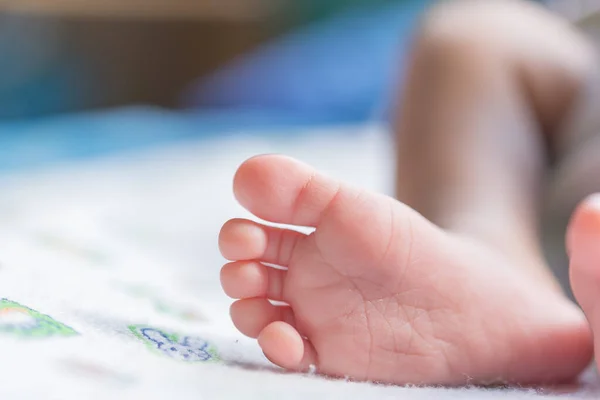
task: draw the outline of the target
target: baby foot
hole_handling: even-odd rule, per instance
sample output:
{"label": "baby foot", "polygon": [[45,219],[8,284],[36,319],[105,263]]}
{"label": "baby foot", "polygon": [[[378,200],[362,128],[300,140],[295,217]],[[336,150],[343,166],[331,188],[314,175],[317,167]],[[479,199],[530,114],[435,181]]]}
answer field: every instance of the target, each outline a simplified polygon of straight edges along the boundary
{"label": "baby foot", "polygon": [[600,228],[600,195],[596,194],[591,196],[582,203],[575,212],[570,224],[567,237],[567,247],[570,260],[570,275],[573,292],[586,315],[594,333],[594,340],[596,355],[596,362],[600,362]]}
{"label": "baby foot", "polygon": [[[249,160],[240,167],[234,181],[234,192],[239,202],[259,218],[276,223],[317,228],[309,235],[239,219],[228,221],[221,230],[219,242],[222,255],[233,262],[224,266],[220,277],[225,293],[239,300],[231,306],[232,321],[243,334],[256,338],[268,359],[285,368],[304,372],[313,364],[319,373],[340,377],[400,384],[449,384],[512,382],[522,383],[564,380],[575,376],[589,363],[592,350],[590,333],[582,313],[561,294],[524,273],[483,244],[442,231],[405,205],[385,196],[356,189],[319,174],[306,165],[282,156],[261,156]],[[283,306],[273,305],[268,299],[287,303]],[[281,266],[286,269],[270,268],[263,263]]]}

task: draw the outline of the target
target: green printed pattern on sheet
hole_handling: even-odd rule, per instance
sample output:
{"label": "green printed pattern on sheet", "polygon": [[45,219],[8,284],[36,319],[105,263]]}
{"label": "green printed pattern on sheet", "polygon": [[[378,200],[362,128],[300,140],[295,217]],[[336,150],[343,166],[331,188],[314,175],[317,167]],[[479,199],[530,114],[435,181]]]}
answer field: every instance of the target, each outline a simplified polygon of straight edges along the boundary
{"label": "green printed pattern on sheet", "polygon": [[185,336],[173,333],[168,333],[159,329],[142,325],[132,325],[128,328],[135,336],[143,342],[153,351],[170,358],[186,362],[201,362],[218,361],[219,357],[216,348],[203,339],[195,336]]}
{"label": "green printed pattern on sheet", "polygon": [[25,338],[40,338],[56,336],[73,336],[78,334],[75,330],[49,316],[7,299],[0,299],[0,334],[5,334]]}

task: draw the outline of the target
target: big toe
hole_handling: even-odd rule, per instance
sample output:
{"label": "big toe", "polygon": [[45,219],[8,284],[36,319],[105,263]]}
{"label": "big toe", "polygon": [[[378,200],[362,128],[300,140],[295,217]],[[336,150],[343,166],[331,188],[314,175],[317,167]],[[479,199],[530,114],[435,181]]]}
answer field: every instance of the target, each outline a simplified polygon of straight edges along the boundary
{"label": "big toe", "polygon": [[318,173],[309,166],[291,158],[277,155],[264,155],[251,158],[240,166],[234,178],[234,192],[237,199],[243,206],[255,215],[265,220],[277,223],[313,227],[317,226],[324,211],[338,192],[340,185],[337,181]]}
{"label": "big toe", "polygon": [[583,310],[594,332],[596,352],[600,347],[600,193],[590,197],[580,204],[572,218],[567,235],[567,245],[570,261],[570,273],[572,289],[576,298]]}

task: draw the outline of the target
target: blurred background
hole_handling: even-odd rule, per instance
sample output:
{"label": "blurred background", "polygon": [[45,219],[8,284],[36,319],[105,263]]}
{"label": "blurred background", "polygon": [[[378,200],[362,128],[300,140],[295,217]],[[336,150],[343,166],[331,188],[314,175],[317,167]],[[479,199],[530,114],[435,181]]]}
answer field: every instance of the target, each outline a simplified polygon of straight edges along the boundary
{"label": "blurred background", "polygon": [[[117,0],[94,2],[87,0],[1,0],[0,9],[0,118],[13,120],[133,104],[148,104],[172,108],[241,106],[254,108],[293,107],[315,110],[335,101],[332,97],[343,93],[331,93],[325,98],[310,91],[321,85],[321,90],[344,91],[346,112],[360,112],[369,95],[377,95],[376,81],[381,80],[384,64],[393,62],[392,49],[405,38],[416,13],[427,2],[416,0],[155,0],[121,2]],[[359,88],[348,88],[350,80]]]}
{"label": "blurred background", "polygon": [[93,152],[181,136],[217,134],[241,127],[304,126],[352,123],[385,117],[390,88],[397,90],[411,33],[419,15],[431,1],[421,0],[133,0],[124,2],[117,0],[0,0],[0,168],[33,165],[70,154],[89,155]]}
{"label": "blurred background", "polygon": [[[147,142],[202,135],[219,135],[239,128],[261,130],[284,126],[325,126],[385,120],[391,98],[401,90],[403,72],[409,52],[411,36],[421,14],[435,0],[128,0],[0,0],[0,168],[36,165],[58,157],[89,155],[99,152],[136,146]],[[566,14],[575,15],[594,1],[551,1]]]}

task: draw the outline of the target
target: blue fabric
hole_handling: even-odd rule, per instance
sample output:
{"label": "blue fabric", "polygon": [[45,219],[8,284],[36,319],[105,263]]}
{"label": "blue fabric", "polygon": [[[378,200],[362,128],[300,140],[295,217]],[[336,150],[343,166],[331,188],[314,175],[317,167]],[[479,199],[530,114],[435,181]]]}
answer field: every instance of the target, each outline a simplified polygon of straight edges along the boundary
{"label": "blue fabric", "polygon": [[10,13],[0,15],[0,119],[28,118],[81,108],[83,102],[89,95],[81,83],[87,80],[85,70],[75,56],[67,56],[61,47],[58,23],[51,19]]}
{"label": "blue fabric", "polygon": [[0,171],[40,167],[57,161],[81,159],[182,141],[212,138],[240,132],[255,133],[264,137],[271,135],[278,136],[283,130],[287,133],[299,131],[308,126],[325,126],[336,122],[331,118],[307,119],[281,113],[277,115],[253,112],[174,112],[151,108],[132,107],[101,112],[85,113],[37,119],[39,120],[7,122],[0,123]]}
{"label": "blue fabric", "polygon": [[306,118],[334,118],[340,121],[356,121],[368,119],[380,114],[391,95],[390,89],[399,89],[394,84],[402,74],[403,61],[417,17],[430,1],[410,0],[376,9],[356,9],[332,19],[301,30],[279,39],[250,55],[242,58],[211,76],[198,82],[185,96],[185,103],[193,106],[258,110],[294,114]]}
{"label": "blue fabric", "polygon": [[[241,60],[199,84],[191,94],[194,104],[211,104],[212,111],[169,112],[150,108],[127,108],[104,112],[84,113],[31,120],[0,123],[0,171],[36,167],[62,160],[86,158],[173,142],[222,135],[242,130],[263,135],[286,133],[309,126],[361,121],[373,116],[373,110],[385,103],[394,77],[401,74],[402,56],[406,51],[415,18],[424,7],[424,1],[412,0],[402,5],[390,6],[373,11],[355,10],[326,23],[321,23],[288,36]],[[27,113],[19,108],[30,99],[36,99],[35,108],[49,108],[58,93],[65,93],[62,80],[55,77],[68,72],[64,67],[29,81],[29,89],[23,84],[13,96],[14,113]],[[64,99],[59,104],[66,104],[73,99]]]}

